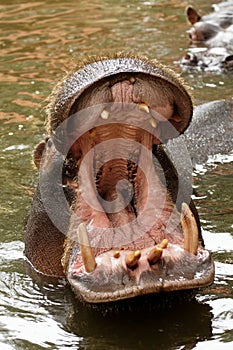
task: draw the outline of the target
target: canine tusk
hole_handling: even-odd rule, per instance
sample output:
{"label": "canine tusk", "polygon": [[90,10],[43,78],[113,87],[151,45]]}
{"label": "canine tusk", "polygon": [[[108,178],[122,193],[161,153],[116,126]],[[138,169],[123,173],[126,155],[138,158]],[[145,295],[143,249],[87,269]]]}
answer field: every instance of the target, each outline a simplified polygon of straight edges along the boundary
{"label": "canine tusk", "polygon": [[184,249],[189,252],[195,255],[197,254],[198,245],[199,235],[197,224],[194,216],[188,205],[186,203],[182,203],[181,218],[181,224],[184,236]]}
{"label": "canine tusk", "polygon": [[92,248],[91,248],[87,230],[86,228],[86,224],[82,223],[78,225],[78,233],[77,231],[79,245],[81,254],[86,272],[93,272],[97,266]]}

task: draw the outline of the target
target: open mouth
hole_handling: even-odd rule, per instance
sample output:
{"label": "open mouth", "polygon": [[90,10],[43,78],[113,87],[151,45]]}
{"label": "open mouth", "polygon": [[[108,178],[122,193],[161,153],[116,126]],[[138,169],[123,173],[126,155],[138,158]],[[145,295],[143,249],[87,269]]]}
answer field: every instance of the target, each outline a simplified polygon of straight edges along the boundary
{"label": "open mouth", "polygon": [[71,141],[63,171],[66,185],[75,193],[75,199],[72,204],[72,214],[65,244],[62,262],[67,279],[76,293],[88,302],[108,302],[151,293],[197,288],[210,284],[213,279],[214,269],[210,254],[203,248],[198,220],[191,204],[172,164],[164,151],[162,143],[184,131],[189,123],[190,112],[184,102],[184,92],[171,83],[147,74],[130,72],[112,75],[87,88],[82,94],[74,99],[65,124],[65,133]]}

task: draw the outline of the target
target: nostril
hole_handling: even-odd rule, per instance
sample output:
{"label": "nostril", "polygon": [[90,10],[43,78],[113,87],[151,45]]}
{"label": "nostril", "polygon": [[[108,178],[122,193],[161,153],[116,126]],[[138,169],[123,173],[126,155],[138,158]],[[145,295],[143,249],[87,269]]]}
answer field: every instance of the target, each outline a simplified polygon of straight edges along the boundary
{"label": "nostril", "polygon": [[227,63],[230,62],[232,62],[233,60],[233,55],[230,55],[226,57],[225,60]]}

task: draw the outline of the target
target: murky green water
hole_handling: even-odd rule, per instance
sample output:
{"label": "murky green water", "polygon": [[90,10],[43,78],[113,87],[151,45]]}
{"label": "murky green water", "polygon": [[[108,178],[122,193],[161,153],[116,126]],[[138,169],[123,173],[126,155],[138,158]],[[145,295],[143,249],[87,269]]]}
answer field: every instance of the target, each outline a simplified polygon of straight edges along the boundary
{"label": "murky green water", "polygon": [[[180,73],[180,68],[175,62],[181,58],[188,46],[188,40],[185,32],[188,28],[183,12],[188,1],[155,1],[95,0],[91,2],[70,0],[64,1],[22,1],[2,0],[0,4],[0,42],[1,52],[0,65],[1,119],[0,136],[1,140],[0,167],[1,218],[0,229],[0,350],[21,349],[158,349],[231,349],[233,345],[233,261],[232,184],[233,164],[230,158],[219,157],[219,161],[206,172],[201,167],[196,171],[197,203],[201,217],[207,248],[212,251],[216,262],[216,278],[213,286],[197,295],[196,300],[155,311],[145,308],[140,311],[123,312],[119,314],[100,315],[96,312],[88,310],[75,303],[69,289],[59,286],[50,285],[39,288],[26,273],[23,260],[23,225],[31,200],[31,195],[37,180],[37,174],[31,163],[31,154],[34,145],[44,137],[44,119],[42,110],[43,102],[50,92],[52,87],[74,63],[89,54],[98,54],[115,51],[137,52],[155,57]],[[188,73],[182,75],[191,86],[196,102],[232,97],[232,76]],[[211,1],[196,1],[195,5],[207,12],[210,8]]]}

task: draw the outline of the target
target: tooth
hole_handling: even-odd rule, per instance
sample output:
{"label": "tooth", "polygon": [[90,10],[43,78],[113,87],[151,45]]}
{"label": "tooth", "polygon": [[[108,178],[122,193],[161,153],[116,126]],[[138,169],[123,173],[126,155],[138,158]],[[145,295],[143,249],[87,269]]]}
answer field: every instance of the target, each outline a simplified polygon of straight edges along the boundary
{"label": "tooth", "polygon": [[133,83],[137,80],[132,76],[129,78],[129,80],[132,84]]}
{"label": "tooth", "polygon": [[139,259],[140,259],[141,255],[141,251],[140,250],[136,250],[138,251],[131,252],[127,254],[125,261],[128,268],[132,268],[136,266]]}
{"label": "tooth", "polygon": [[199,234],[197,224],[194,216],[188,205],[186,203],[182,203],[181,218],[181,224],[184,236],[184,249],[189,252],[196,255],[197,253],[198,246]]}
{"label": "tooth", "polygon": [[178,115],[171,115],[173,116],[169,119],[172,120],[173,120],[178,123],[182,121],[182,118]]}
{"label": "tooth", "polygon": [[150,252],[148,254],[147,258],[148,262],[152,265],[156,263],[160,259],[162,255],[163,249],[162,247],[157,246],[153,248],[152,248]]}
{"label": "tooth", "polygon": [[119,258],[120,256],[120,251],[118,250],[113,252],[115,253],[113,254],[114,258]]}
{"label": "tooth", "polygon": [[94,128],[90,130],[89,133],[92,139],[93,138],[96,136],[96,132],[95,128]]}
{"label": "tooth", "polygon": [[77,231],[79,245],[81,254],[83,261],[85,269],[88,272],[93,272],[97,266],[92,248],[91,248],[87,230],[86,227],[87,226],[83,223],[81,223],[78,228],[78,233]]}
{"label": "tooth", "polygon": [[101,116],[102,119],[107,120],[109,117],[109,112],[105,110],[103,110],[100,116]]}
{"label": "tooth", "polygon": [[161,243],[158,245],[163,249],[167,248],[168,243],[168,239],[163,239]]}
{"label": "tooth", "polygon": [[155,119],[151,118],[150,117],[149,122],[153,128],[156,128],[157,126],[157,121],[156,123]]}
{"label": "tooth", "polygon": [[139,250],[135,251],[134,254],[135,258],[140,259],[141,255],[141,251]]}
{"label": "tooth", "polygon": [[147,113],[149,113],[149,107],[144,103],[140,103],[139,105],[139,109],[145,111]]}

